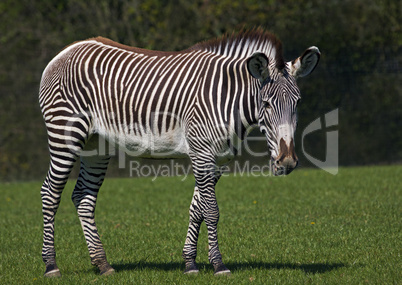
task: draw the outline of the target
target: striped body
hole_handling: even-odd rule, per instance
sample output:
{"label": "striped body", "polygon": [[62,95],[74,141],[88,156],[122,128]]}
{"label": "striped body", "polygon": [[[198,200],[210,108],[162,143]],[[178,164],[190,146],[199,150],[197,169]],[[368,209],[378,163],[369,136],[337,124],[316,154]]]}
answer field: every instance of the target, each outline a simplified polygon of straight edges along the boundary
{"label": "striped body", "polygon": [[60,275],[55,261],[54,240],[54,219],[65,183],[75,160],[81,156],[81,170],[72,198],[82,225],[93,265],[98,266],[103,275],[114,271],[108,263],[94,222],[94,211],[98,192],[104,178],[110,157],[108,153],[89,153],[84,151],[96,134],[121,146],[132,156],[174,158],[187,156],[191,158],[196,184],[190,210],[190,224],[183,252],[187,273],[198,272],[195,262],[197,241],[200,225],[204,221],[208,227],[209,258],[217,274],[229,272],[223,264],[218,246],[216,225],[220,216],[215,196],[215,185],[220,177],[216,172],[216,165],[226,162],[232,157],[249,128],[257,124],[266,135],[269,147],[278,167],[289,173],[296,158],[293,145],[293,135],[296,125],[296,105],[300,95],[295,80],[297,72],[306,67],[303,57],[285,64],[282,57],[280,42],[272,35],[257,29],[217,40],[199,44],[181,52],[164,52],[147,50],[125,46],[103,38],[97,38],[75,43],[67,47],[50,62],[43,73],[41,83],[39,101],[48,132],[50,156],[50,168],[41,190],[44,219],[44,240],[42,256],[46,266],[46,276]]}
{"label": "striped body", "polygon": [[[70,45],[52,61],[44,72],[40,101],[45,120],[50,127],[56,119],[58,113],[64,117],[75,116],[92,117],[89,134],[97,133],[119,143],[123,147],[141,157],[160,157],[175,158],[189,155],[189,144],[186,138],[192,135],[191,128],[202,129],[202,133],[194,134],[195,139],[201,138],[212,141],[218,141],[216,152],[227,153],[228,149],[226,143],[244,135],[244,128],[239,128],[238,123],[245,123],[245,127],[255,124],[258,114],[255,110],[257,102],[250,94],[258,92],[258,86],[252,83],[244,63],[245,59],[232,58],[199,50],[169,53],[147,51],[146,56],[141,49],[129,50],[115,46],[106,39],[98,38]],[[231,110],[242,110],[243,103],[251,106],[246,115]],[[46,88],[52,87],[53,96],[49,97]],[[55,80],[59,81],[57,88],[53,84]],[[72,108],[67,111],[65,104]],[[204,130],[204,123],[209,127]],[[241,77],[248,81],[240,81]]]}

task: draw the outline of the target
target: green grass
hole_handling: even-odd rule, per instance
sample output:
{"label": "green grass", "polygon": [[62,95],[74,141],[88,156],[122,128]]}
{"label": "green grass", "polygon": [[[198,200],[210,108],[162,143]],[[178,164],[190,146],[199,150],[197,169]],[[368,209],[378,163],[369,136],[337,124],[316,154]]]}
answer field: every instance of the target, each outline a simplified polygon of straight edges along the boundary
{"label": "green grass", "polygon": [[206,226],[201,229],[197,260],[200,266],[200,274],[196,276],[183,276],[184,265],[181,254],[188,223],[188,209],[191,199],[194,182],[191,178],[181,182],[182,177],[157,178],[154,182],[147,178],[125,179],[106,179],[99,196],[96,212],[96,220],[109,261],[118,273],[112,276],[102,278],[92,266],[78,219],[70,199],[74,181],[68,182],[56,219],[56,247],[58,264],[62,274],[62,279],[50,280],[42,277],[45,269],[41,259],[42,225],[40,190],[41,182],[0,184],[0,284],[60,283],[67,284],[194,284],[377,284],[401,284],[401,189],[402,166],[341,168],[338,175],[333,176],[319,170],[299,169],[287,177],[223,177],[217,187],[217,196],[221,214],[219,229],[220,247],[224,261],[232,273],[232,277],[214,277],[212,266],[208,264]]}

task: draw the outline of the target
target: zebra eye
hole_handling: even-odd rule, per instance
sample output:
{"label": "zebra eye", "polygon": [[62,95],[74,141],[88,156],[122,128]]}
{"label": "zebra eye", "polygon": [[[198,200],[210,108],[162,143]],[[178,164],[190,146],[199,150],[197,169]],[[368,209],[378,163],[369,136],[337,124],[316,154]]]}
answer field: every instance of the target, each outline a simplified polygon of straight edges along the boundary
{"label": "zebra eye", "polygon": [[271,106],[269,102],[265,101],[263,101],[263,107],[267,109],[271,109]]}
{"label": "zebra eye", "polygon": [[264,106],[266,110],[267,110],[269,115],[272,115],[272,107],[270,103],[269,102],[265,102],[265,106]]}

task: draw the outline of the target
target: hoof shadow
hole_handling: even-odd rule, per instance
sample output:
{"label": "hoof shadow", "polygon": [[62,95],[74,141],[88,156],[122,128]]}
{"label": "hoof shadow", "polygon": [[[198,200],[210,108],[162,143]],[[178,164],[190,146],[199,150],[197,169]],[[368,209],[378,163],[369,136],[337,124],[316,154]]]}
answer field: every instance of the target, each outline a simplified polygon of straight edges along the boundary
{"label": "hoof shadow", "polygon": [[[244,262],[230,263],[224,263],[232,272],[245,270],[256,269],[264,269],[268,270],[277,269],[285,269],[300,270],[306,273],[320,274],[348,266],[342,263],[316,263],[312,264],[286,263],[277,263],[255,262]],[[113,268],[117,271],[127,271],[147,269],[155,270],[160,271],[170,271],[181,270],[184,272],[185,267],[184,262],[182,263],[173,262],[169,263],[164,263],[142,262],[141,261],[137,263],[122,263],[112,264]],[[213,272],[213,267],[208,263],[197,263],[199,268],[210,268]]]}

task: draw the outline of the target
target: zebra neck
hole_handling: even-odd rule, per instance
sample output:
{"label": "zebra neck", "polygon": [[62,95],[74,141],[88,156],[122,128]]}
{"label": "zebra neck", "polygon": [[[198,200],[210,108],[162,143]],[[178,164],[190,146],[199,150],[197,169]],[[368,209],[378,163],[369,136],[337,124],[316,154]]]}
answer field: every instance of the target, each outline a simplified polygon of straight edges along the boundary
{"label": "zebra neck", "polygon": [[242,140],[244,140],[245,136],[258,126],[258,101],[259,103],[258,94],[258,83],[251,80],[248,88],[244,89],[244,94],[239,103],[239,107],[238,111],[239,117],[238,124],[236,127],[236,133],[238,137]]}

